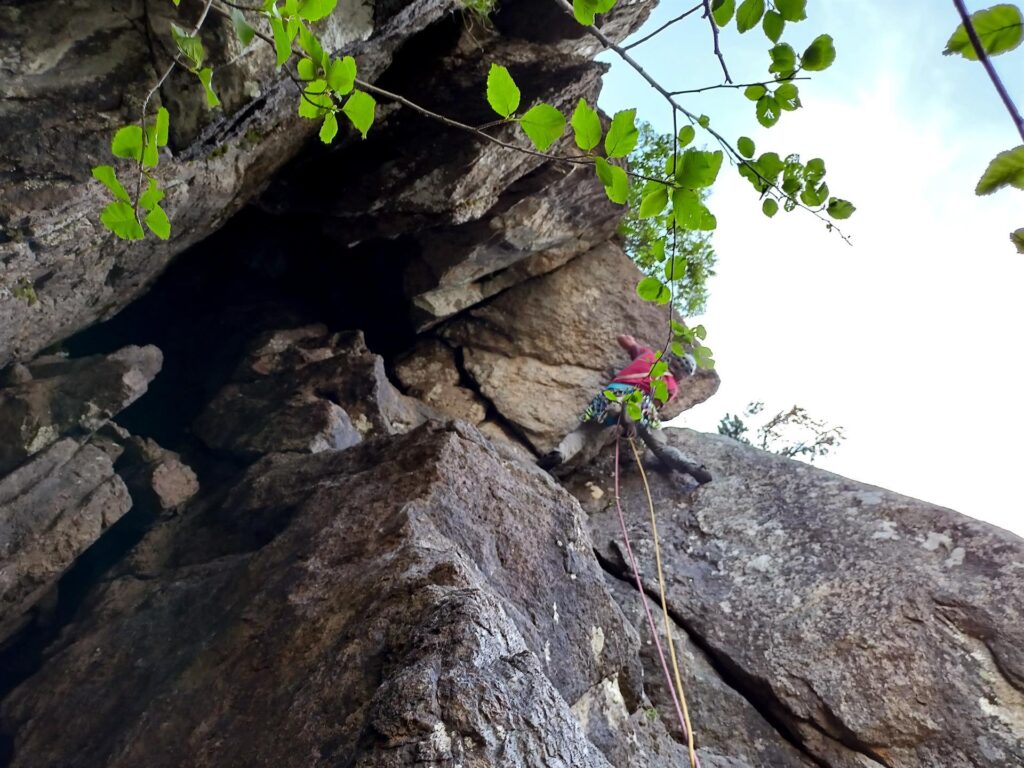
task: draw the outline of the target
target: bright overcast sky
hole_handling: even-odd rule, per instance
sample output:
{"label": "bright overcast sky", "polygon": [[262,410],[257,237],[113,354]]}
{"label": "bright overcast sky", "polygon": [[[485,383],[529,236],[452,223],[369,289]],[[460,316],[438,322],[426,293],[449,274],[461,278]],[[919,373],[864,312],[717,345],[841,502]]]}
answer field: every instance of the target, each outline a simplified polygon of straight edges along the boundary
{"label": "bright overcast sky", "polygon": [[[719,261],[704,322],[723,381],[717,396],[682,417],[682,424],[712,433],[724,412],[740,412],[749,401],[762,400],[771,412],[796,404],[846,430],[847,442],[818,465],[849,477],[940,504],[1024,535],[1024,503],[1021,499],[1024,371],[1022,360],[1024,257],[1015,253],[1007,233],[1024,225],[1024,194],[1009,188],[983,199],[973,195],[975,183],[992,156],[1021,142],[980,65],[940,54],[958,20],[952,3],[932,0],[874,3],[857,0],[808,0],[808,20],[788,27],[782,39],[800,51],[822,31],[833,35],[839,56],[832,68],[799,85],[804,109],[784,114],[776,126],[766,131],[755,122],[753,104],[733,90],[682,98],[692,111],[707,114],[726,137],[751,136],[761,151],[825,158],[831,191],[856,203],[858,212],[843,225],[855,244],[850,248],[806,212],[763,217],[754,188],[725,166],[709,203],[719,222],[714,241]],[[697,14],[632,52],[657,79],[674,90],[722,82],[706,24]],[[664,103],[626,66],[606,55],[613,68],[606,78],[600,105],[609,112],[633,106],[660,130],[671,132],[671,115]],[[765,80],[770,44],[758,28],[740,36],[732,24],[721,40],[734,82]],[[1024,53],[1023,49],[994,60],[1018,102],[1024,104]],[[691,1],[663,0],[640,36],[690,7]]]}

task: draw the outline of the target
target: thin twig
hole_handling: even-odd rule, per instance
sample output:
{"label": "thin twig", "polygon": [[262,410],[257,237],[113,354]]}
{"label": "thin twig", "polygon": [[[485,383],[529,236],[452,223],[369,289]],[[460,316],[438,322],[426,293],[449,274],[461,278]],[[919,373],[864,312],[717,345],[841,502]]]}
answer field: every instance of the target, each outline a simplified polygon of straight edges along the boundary
{"label": "thin twig", "polygon": [[711,9],[711,0],[703,0],[705,11],[704,16],[708,21],[712,30],[714,48],[714,52],[721,64],[726,82],[731,82],[731,78],[728,71],[724,57],[720,49],[719,38],[719,29],[713,17]]}
{"label": "thin twig", "polygon": [[778,85],[782,83],[797,80],[809,80],[812,78],[806,77],[790,77],[774,80],[746,83],[728,83],[706,86],[698,88],[673,91],[669,92],[673,96],[698,93],[718,89],[733,89],[744,88],[758,85],[763,86]]}
{"label": "thin twig", "polygon": [[623,47],[623,50],[628,50],[648,41],[672,25],[686,18],[690,15],[704,7],[703,1],[687,11],[667,22],[660,27],[644,37]]}
{"label": "thin twig", "polygon": [[975,29],[965,6],[963,0],[952,0],[961,18],[969,38],[992,83],[1003,102],[1020,136],[1024,141],[1024,120],[1009,94],[983,46]]}

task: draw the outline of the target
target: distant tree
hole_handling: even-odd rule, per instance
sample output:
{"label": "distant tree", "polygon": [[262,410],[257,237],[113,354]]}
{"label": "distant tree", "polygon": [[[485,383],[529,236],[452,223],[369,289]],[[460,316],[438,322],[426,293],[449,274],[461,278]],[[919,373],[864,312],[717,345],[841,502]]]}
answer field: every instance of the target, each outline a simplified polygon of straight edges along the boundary
{"label": "distant tree", "polygon": [[[632,184],[627,198],[628,212],[620,224],[620,232],[625,242],[625,251],[645,274],[665,280],[666,253],[671,253],[672,223],[673,214],[671,206],[656,216],[641,219],[640,210],[645,188],[644,184]],[[710,231],[676,229],[676,255],[685,259],[686,265],[681,279],[675,280],[675,309],[685,317],[704,313],[708,296],[707,281],[715,272],[716,255],[710,243]],[[639,122],[639,138],[635,147],[628,157],[630,172],[651,178],[660,178],[671,163],[673,147],[673,136],[666,134],[658,134],[648,122]],[[700,190],[700,200],[706,201],[708,190]]]}
{"label": "distant tree", "polygon": [[764,402],[752,402],[746,408],[742,416],[727,413],[719,422],[718,433],[746,444],[790,458],[804,458],[812,463],[817,457],[827,455],[836,449],[846,438],[842,427],[830,426],[825,422],[811,416],[804,408],[795,405],[787,410],[780,411],[757,428],[756,438],[752,440],[748,435],[750,429],[744,419],[759,415],[764,410]]}

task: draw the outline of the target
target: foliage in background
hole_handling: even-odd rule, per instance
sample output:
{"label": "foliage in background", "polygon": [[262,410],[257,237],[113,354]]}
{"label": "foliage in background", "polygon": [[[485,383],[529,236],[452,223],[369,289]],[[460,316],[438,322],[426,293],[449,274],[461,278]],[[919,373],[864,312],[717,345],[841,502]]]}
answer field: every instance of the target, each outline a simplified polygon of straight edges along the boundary
{"label": "foliage in background", "polygon": [[750,428],[746,420],[763,413],[764,402],[752,402],[746,408],[742,416],[727,413],[719,422],[718,433],[746,444],[790,458],[801,458],[813,463],[815,458],[827,455],[836,449],[846,438],[842,427],[829,425],[825,422],[811,416],[804,408],[795,405],[787,410],[780,411],[758,427],[754,439],[749,436]]}
{"label": "foliage in background", "polygon": [[[628,211],[620,225],[620,234],[624,237],[624,250],[647,276],[663,277],[669,242],[673,236],[671,215],[664,213],[648,218],[641,217],[642,189],[639,185],[631,185],[627,199]],[[705,311],[707,298],[707,280],[715,274],[716,255],[710,243],[710,233],[696,230],[677,232],[676,258],[686,261],[676,282],[674,308],[684,316],[698,315]],[[673,149],[673,136],[657,133],[648,122],[640,122],[638,126],[639,136],[637,144],[628,157],[630,170],[647,177],[656,177],[662,174],[671,161]],[[707,189],[699,192],[701,202],[707,201]]]}
{"label": "foliage in background", "polygon": [[[962,21],[947,42],[943,55],[959,55],[968,60],[981,62],[1024,142],[1024,119],[988,57],[1004,54],[1017,48],[1024,39],[1024,16],[1019,7],[1011,4],[1001,4],[977,12],[969,16],[962,0],[953,0]],[[1006,186],[1024,190],[1024,143],[1017,147],[1000,152],[990,163],[976,186],[976,195],[988,195]],[[1019,253],[1024,253],[1024,226],[1010,233],[1009,237]]]}

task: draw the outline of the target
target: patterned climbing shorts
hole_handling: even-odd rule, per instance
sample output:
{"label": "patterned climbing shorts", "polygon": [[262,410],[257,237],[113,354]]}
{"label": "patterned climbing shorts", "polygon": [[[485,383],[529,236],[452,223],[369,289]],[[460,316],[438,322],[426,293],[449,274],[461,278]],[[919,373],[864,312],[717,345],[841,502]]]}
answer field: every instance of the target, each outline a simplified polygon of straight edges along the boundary
{"label": "patterned climbing shorts", "polygon": [[[623,401],[631,394],[637,390],[636,386],[620,383],[613,383],[606,386],[605,390],[595,396],[580,417],[580,422],[598,422],[605,426],[610,426],[618,422],[618,416],[607,411],[611,402],[604,391],[611,391],[616,395],[616,399]],[[662,426],[657,409],[651,395],[644,393],[641,402],[641,417],[637,423],[649,428],[658,429]]]}

